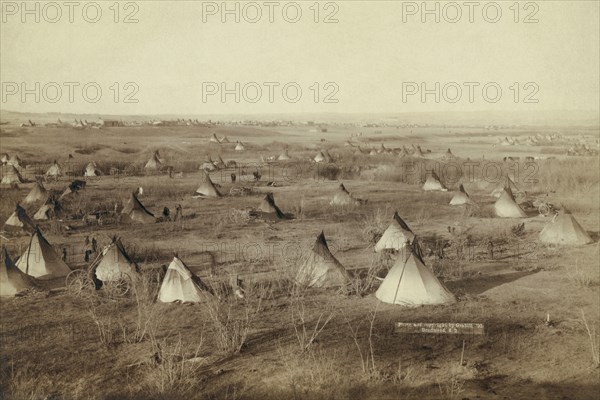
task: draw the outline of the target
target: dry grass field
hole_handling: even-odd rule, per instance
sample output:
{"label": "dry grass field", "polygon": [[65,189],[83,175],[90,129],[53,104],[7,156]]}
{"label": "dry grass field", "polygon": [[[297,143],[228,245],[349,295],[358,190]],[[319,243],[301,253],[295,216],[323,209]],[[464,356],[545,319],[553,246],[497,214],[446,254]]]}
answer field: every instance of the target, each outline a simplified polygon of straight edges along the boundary
{"label": "dry grass field", "polygon": [[[142,271],[139,281],[124,298],[103,289],[93,296],[78,296],[64,289],[65,279],[43,282],[44,290],[0,300],[0,398],[20,399],[598,399],[600,366],[599,157],[567,157],[570,140],[586,135],[598,139],[598,129],[559,129],[565,140],[532,146],[494,146],[498,138],[554,133],[556,128],[363,128],[331,125],[326,133],[310,131],[307,127],[176,126],[170,127],[146,126],[80,130],[66,128],[20,127],[14,124],[2,125],[0,153],[19,154],[30,183],[1,189],[0,221],[4,222],[33,186],[34,175],[44,172],[56,160],[64,165],[69,154],[74,156],[67,169],[76,173],[44,186],[62,192],[72,179],[80,179],[86,164],[93,160],[105,175],[87,179],[87,186],[64,206],[68,215],[121,208],[133,190],[143,187],[139,200],[158,217],[166,206],[173,212],[180,203],[184,219],[147,225],[123,224],[107,217],[99,223],[66,218],[40,224],[45,236],[59,251],[65,247],[70,268],[85,268],[83,249],[85,236],[95,237],[102,246],[117,234]],[[393,260],[372,250],[396,210],[421,240],[427,265],[460,301],[450,305],[409,308],[380,302],[373,296],[379,282],[372,274],[385,275]],[[578,248],[540,244],[537,236],[550,218],[540,216],[533,206],[525,219],[495,219],[491,192],[501,181],[492,168],[511,175],[532,202],[546,198],[569,209],[595,242]],[[293,276],[322,229],[335,256],[355,276],[351,293],[294,287]],[[156,303],[158,271],[176,254],[218,294],[194,305]],[[395,322],[483,322],[485,335],[394,334]],[[207,155],[237,161],[237,167],[210,173],[223,198],[192,199],[202,175],[198,169]],[[279,208],[295,218],[276,222],[253,219],[248,213],[271,191]],[[424,160],[387,154],[357,155],[347,140],[367,149],[410,147],[413,143],[431,151]],[[447,192],[424,192],[418,183],[435,167],[451,189]],[[474,172],[459,179],[478,206],[449,206],[458,184],[457,170]],[[157,149],[176,175],[144,173],[143,166]],[[329,205],[340,183],[366,204],[344,207]],[[29,242],[29,236],[2,236],[12,258],[18,258]],[[237,274],[247,290],[243,299],[233,296],[227,286]],[[286,147],[293,160],[262,165],[259,157],[279,156]],[[310,159],[326,148],[335,159],[330,165],[314,164]],[[208,143],[212,134],[229,137],[230,144]],[[447,163],[440,159],[449,147],[457,158]],[[240,195],[233,188],[250,187],[250,194]],[[244,142],[245,151],[234,151],[237,140]],[[251,174],[258,169],[263,177],[256,182]],[[109,175],[111,167],[128,174]],[[518,161],[502,161],[506,157],[521,157]],[[514,229],[524,221],[523,231]]]}

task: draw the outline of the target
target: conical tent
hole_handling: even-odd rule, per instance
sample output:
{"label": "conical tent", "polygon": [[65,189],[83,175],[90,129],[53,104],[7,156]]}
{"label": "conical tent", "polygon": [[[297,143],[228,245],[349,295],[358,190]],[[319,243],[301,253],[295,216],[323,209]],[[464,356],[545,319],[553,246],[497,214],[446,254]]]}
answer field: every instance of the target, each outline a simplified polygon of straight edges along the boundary
{"label": "conical tent", "polygon": [[456,158],[456,157],[452,152],[450,148],[448,148],[446,152],[442,157],[442,159],[447,160],[451,160]]}
{"label": "conical tent", "polygon": [[31,204],[40,202],[45,201],[48,197],[48,192],[40,182],[37,180],[32,189],[23,201],[22,204]]}
{"label": "conical tent", "polygon": [[32,288],[36,286],[34,279],[24,273],[15,266],[8,253],[7,249],[3,245],[2,252],[2,259],[0,262],[0,296],[13,296],[25,289]]}
{"label": "conical tent", "polygon": [[7,163],[16,167],[19,167],[22,161],[17,154],[13,154],[9,159],[7,162]]}
{"label": "conical tent", "polygon": [[33,218],[35,220],[48,220],[52,218],[55,213],[55,206],[52,204],[49,203],[42,205],[34,215]]}
{"label": "conical tent", "polygon": [[502,180],[498,186],[492,191],[491,195],[497,198],[503,193],[505,188],[507,187],[511,189],[511,191],[515,192],[519,192],[520,190],[514,181],[508,176],[506,176],[506,179]]}
{"label": "conical tent", "polygon": [[12,184],[17,183],[15,184],[24,183],[25,179],[21,176],[20,172],[16,169],[14,165],[9,164],[6,170],[5,174],[0,183],[5,184]]}
{"label": "conical tent", "polygon": [[592,243],[593,239],[589,235],[581,226],[571,213],[566,209],[561,212],[550,222],[544,227],[539,236],[540,241],[544,243],[567,245],[582,245]]}
{"label": "conical tent", "polygon": [[239,151],[244,151],[245,149],[245,148],[242,142],[238,142],[237,145],[236,145],[234,150]]}
{"label": "conical tent", "polygon": [[342,182],[339,186],[339,189],[334,196],[330,203],[330,205],[344,206],[349,205],[356,205],[360,203],[360,201],[356,199],[350,194]]}
{"label": "conical tent", "polygon": [[441,181],[435,171],[432,171],[431,175],[428,177],[422,188],[426,191],[447,191],[447,189],[443,183]]}
{"label": "conical tent", "polygon": [[199,169],[202,170],[206,172],[211,172],[216,170],[215,161],[214,163],[209,154],[206,154],[205,157],[204,161],[201,165]]}
{"label": "conical tent", "polygon": [[219,139],[217,138],[216,134],[212,133],[214,134],[212,135],[209,141],[212,143],[220,143]]}
{"label": "conical tent", "polygon": [[226,168],[226,164],[222,158],[221,155],[219,155],[216,160],[215,165],[218,168]]}
{"label": "conical tent", "polygon": [[8,162],[9,158],[8,154],[7,153],[3,153],[0,157],[0,163],[5,164]]}
{"label": "conical tent", "polygon": [[403,249],[407,243],[410,244],[413,240],[415,235],[402,218],[395,212],[391,223],[375,246],[374,248],[376,252],[379,252],[386,249],[395,250]]}
{"label": "conical tent", "polygon": [[162,163],[158,155],[158,151],[153,154],[153,155],[145,165],[144,169],[149,170],[160,170],[162,166]]}
{"label": "conical tent", "polygon": [[65,276],[71,272],[70,268],[67,265],[43,236],[39,229],[36,229],[33,234],[29,245],[23,254],[18,260],[16,265],[20,270],[28,275],[38,278],[55,278]]}
{"label": "conical tent", "polygon": [[465,190],[463,184],[460,184],[459,189],[459,191],[454,195],[449,204],[451,205],[455,205],[472,204],[474,203]]}
{"label": "conical tent", "polygon": [[228,140],[227,136],[225,136],[219,141],[222,143],[230,143],[229,138]]}
{"label": "conical tent", "polygon": [[288,153],[288,152],[287,148],[283,153],[279,155],[278,159],[279,161],[283,161],[290,160],[291,158]]}
{"label": "conical tent", "polygon": [[131,259],[125,250],[120,239],[116,239],[113,243],[104,248],[101,254],[97,260],[95,260],[93,267],[97,279],[104,282],[119,280],[125,277],[131,277],[138,272],[138,267]]}
{"label": "conical tent", "polygon": [[17,203],[15,210],[7,220],[5,223],[4,228],[10,230],[22,230],[29,233],[33,232],[35,229],[35,225],[24,209],[19,205]]}
{"label": "conical tent", "polygon": [[195,194],[200,197],[221,197],[221,194],[215,186],[210,178],[209,174],[204,173],[202,181]]}
{"label": "conical tent", "polygon": [[342,265],[331,253],[323,232],[321,232],[317,238],[312,250],[299,269],[295,279],[298,284],[307,287],[318,287],[322,288],[331,287],[338,287],[347,285],[350,280],[350,276],[346,270]]}
{"label": "conical tent", "polygon": [[322,151],[318,152],[316,156],[315,156],[313,160],[318,163],[327,162],[329,162],[326,157]]}
{"label": "conical tent", "polygon": [[496,216],[503,218],[525,218],[526,216],[525,212],[518,205],[515,200],[510,187],[505,187],[503,192],[498,199],[494,205]]}
{"label": "conical tent", "polygon": [[94,162],[90,162],[86,167],[84,174],[85,177],[92,177],[99,176],[100,174],[98,170],[97,171],[96,166]]}
{"label": "conical tent", "polygon": [[162,302],[172,302],[176,301],[187,302],[200,302],[202,299],[202,291],[205,290],[205,286],[202,282],[199,277],[192,273],[186,265],[178,258],[174,257],[167,270],[158,294],[158,300]]}
{"label": "conical tent", "polygon": [[144,206],[139,200],[133,191],[127,204],[124,208],[121,213],[127,216],[132,222],[147,223],[152,223],[156,222],[155,216],[144,207]]}
{"label": "conical tent", "polygon": [[418,147],[415,147],[415,150],[413,154],[414,157],[424,158],[425,156],[420,146],[416,146]]}
{"label": "conical tent", "polygon": [[62,169],[59,164],[55,161],[54,161],[53,165],[49,167],[45,174],[48,177],[58,177],[62,176]]}
{"label": "conical tent", "polygon": [[400,256],[392,267],[376,292],[375,296],[381,301],[386,303],[403,305],[407,306],[430,305],[454,303],[456,300],[453,294],[448,291],[432,272],[425,265],[421,257],[415,249],[419,245],[415,243],[415,245],[406,247],[411,250]]}
{"label": "conical tent", "polygon": [[280,219],[284,219],[285,215],[278,207],[275,203],[274,198],[272,193],[268,193],[265,197],[261,202],[258,208],[261,212],[268,214],[272,214],[275,218]]}

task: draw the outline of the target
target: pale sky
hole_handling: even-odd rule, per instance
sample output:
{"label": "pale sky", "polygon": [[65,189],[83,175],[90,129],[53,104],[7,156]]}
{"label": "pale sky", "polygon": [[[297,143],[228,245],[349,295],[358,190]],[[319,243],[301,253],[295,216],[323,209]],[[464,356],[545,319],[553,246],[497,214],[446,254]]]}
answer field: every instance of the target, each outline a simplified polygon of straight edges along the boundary
{"label": "pale sky", "polygon": [[[456,11],[440,1],[440,22],[436,23],[429,14],[425,23],[421,22],[421,9],[403,19],[403,11],[411,11],[412,6],[421,7],[421,2],[381,1],[343,1],[319,3],[319,22],[315,24],[314,1],[297,1],[303,15],[297,23],[286,22],[282,10],[287,5],[287,18],[295,18],[293,2],[275,2],[274,22],[269,22],[269,7],[258,1],[263,17],[256,23],[246,22],[243,11],[245,5],[248,19],[254,17],[256,9],[240,1],[240,22],[236,23],[232,14],[224,24],[221,20],[222,2],[166,1],[137,1],[125,9],[125,3],[120,3],[119,23],[114,23],[113,1],[97,2],[103,14],[97,23],[86,22],[82,15],[83,1],[73,13],[74,23],[69,23],[69,9],[59,0],[62,16],[56,23],[47,22],[55,17],[57,11],[40,3],[40,23],[34,22],[35,14],[22,15],[22,2],[2,2],[0,78],[2,82],[2,109],[15,111],[126,114],[199,114],[335,112],[350,113],[388,112],[504,110],[597,110],[599,106],[599,1],[539,1],[525,10],[525,2],[520,2],[519,22],[515,24],[513,1],[498,1],[502,15],[497,23],[486,22],[482,10],[483,3],[474,9],[473,22],[469,22],[469,9],[463,5],[461,19],[454,24],[445,19],[454,18]],[[462,89],[462,96],[455,104],[429,94],[423,104],[419,93],[403,98],[403,82],[425,82],[429,90],[455,81]],[[252,82],[259,84],[263,94],[255,104],[250,102],[256,95],[253,86],[236,104],[233,94],[222,101],[219,93],[203,99],[203,82],[225,83],[229,89]],[[86,101],[82,94],[82,85],[95,81],[103,93],[97,104]],[[492,82],[502,89],[502,96],[496,104],[486,101],[482,93],[483,85]],[[284,99],[282,86],[291,82],[300,87],[303,93],[297,103]],[[21,82],[35,92],[35,81],[40,83],[40,102],[36,103],[33,93],[21,99]],[[138,103],[124,103],[122,98],[135,87],[123,88],[127,82],[133,82],[140,89],[133,97]],[[127,24],[121,21],[138,8],[135,18],[140,22]],[[69,103],[69,89],[63,82],[75,82],[73,103]],[[469,89],[463,82],[475,82],[473,103],[469,103]],[[269,103],[269,88],[263,82],[275,82],[273,103]],[[338,103],[323,103],[325,96],[337,87],[339,91],[331,96]],[[51,82],[56,82],[63,90],[56,103],[51,102],[57,95]],[[335,11],[336,23],[322,23],[325,16]],[[215,15],[203,15],[203,8],[219,7]],[[524,23],[525,16],[535,12],[536,23]],[[115,82],[120,85],[119,102],[114,102]],[[514,102],[515,82],[519,82],[519,102]],[[93,20],[96,11],[90,5],[86,15]],[[529,93],[538,103],[522,102]],[[495,19],[495,9],[489,7],[486,16]],[[319,102],[314,101],[316,81],[319,87]],[[454,89],[449,86],[448,99],[456,96]],[[296,90],[292,87],[287,94],[293,99]],[[488,99],[496,97],[493,84]],[[92,99],[96,91],[92,87],[88,93]],[[236,2],[228,2],[228,7],[235,7]],[[427,2],[432,9],[436,2]]]}

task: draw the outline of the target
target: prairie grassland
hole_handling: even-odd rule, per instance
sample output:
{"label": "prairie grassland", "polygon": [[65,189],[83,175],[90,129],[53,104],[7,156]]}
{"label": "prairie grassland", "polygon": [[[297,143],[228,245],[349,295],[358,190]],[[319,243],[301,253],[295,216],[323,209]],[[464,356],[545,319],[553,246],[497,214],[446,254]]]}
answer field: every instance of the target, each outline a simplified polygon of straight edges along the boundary
{"label": "prairie grassland", "polygon": [[[3,133],[0,152],[18,152],[25,164],[49,165],[55,159],[62,163],[72,153],[74,175],[44,185],[60,193],[72,179],[80,179],[85,164],[94,160],[105,175],[87,180],[87,187],[65,206],[68,214],[121,209],[130,192],[142,186],[141,202],[157,216],[181,204],[184,219],[148,225],[130,225],[110,220],[106,223],[64,218],[61,230],[51,230],[48,222],[39,225],[56,249],[67,248],[67,261],[72,268],[84,266],[82,246],[86,236],[95,237],[102,246],[117,234],[143,272],[135,290],[121,298],[104,289],[89,297],[76,296],[67,291],[49,290],[0,301],[0,397],[10,399],[196,399],[330,399],[597,398],[600,327],[599,209],[598,158],[555,158],[526,163],[523,157],[540,155],[540,147],[509,150],[522,157],[517,164],[501,160],[507,153],[483,161],[481,154],[489,154],[491,137],[475,132],[449,138],[428,130],[364,137],[359,143],[365,148],[410,146],[411,142],[432,150],[433,155],[425,160],[383,155],[354,155],[354,148],[341,146],[351,132],[347,129],[331,130],[326,142],[318,145],[320,135],[257,128],[139,127],[87,132],[40,128],[17,129],[18,134]],[[455,305],[409,308],[380,303],[373,294],[395,257],[374,253],[373,248],[397,210],[421,241],[426,263],[459,299]],[[527,200],[546,199],[567,206],[596,242],[580,247],[545,246],[536,237],[549,218],[534,215],[522,221],[493,218],[491,190],[500,183],[475,166],[473,176],[455,176],[450,164],[467,171],[469,162],[495,162],[504,175],[520,171],[515,181],[527,192]],[[323,229],[332,252],[355,277],[351,293],[295,288],[292,277]],[[169,263],[175,253],[216,293],[193,305],[156,303],[161,266]],[[429,335],[403,335],[392,332],[395,322],[484,322],[485,336]],[[202,175],[198,170],[206,155],[237,161],[237,167],[211,173],[211,178],[225,196],[217,199],[192,199]],[[294,219],[273,223],[247,217],[269,191],[283,212],[293,214]],[[0,220],[5,221],[33,186],[28,182],[17,189],[1,188]],[[156,150],[181,176],[171,179],[164,173],[144,173],[143,166]],[[367,202],[349,207],[334,207],[329,204],[341,181],[354,196]],[[419,183],[434,168],[448,184],[449,192],[422,192]],[[447,205],[460,181],[478,204],[475,208],[454,207]],[[27,236],[2,238],[14,259],[23,252]],[[259,166],[259,156],[276,156],[287,148],[294,161]],[[321,149],[328,149],[335,159],[330,165],[316,165],[309,160]],[[228,283],[239,276],[247,290],[243,300],[233,296]],[[212,133],[230,138],[231,145],[208,145]],[[439,158],[449,146],[459,159],[442,162]],[[250,195],[229,195],[232,188],[251,188]],[[44,283],[48,289],[64,286],[63,279]],[[234,152],[235,140],[243,140],[247,151]],[[110,169],[129,170],[126,175],[109,175]],[[263,177],[255,183],[252,173],[258,170]],[[26,207],[31,214],[39,204]]]}

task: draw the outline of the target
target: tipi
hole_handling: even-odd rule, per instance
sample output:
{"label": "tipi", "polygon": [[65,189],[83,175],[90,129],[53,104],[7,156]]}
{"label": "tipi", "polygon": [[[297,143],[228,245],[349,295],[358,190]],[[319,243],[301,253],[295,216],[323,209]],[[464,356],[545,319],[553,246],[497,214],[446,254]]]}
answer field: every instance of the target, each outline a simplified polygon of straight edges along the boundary
{"label": "tipi", "polygon": [[115,238],[112,243],[105,247],[99,257],[94,262],[93,268],[97,279],[104,282],[118,280],[126,276],[131,277],[138,272],[138,268],[128,255],[123,246],[120,239]]}
{"label": "tipi", "polygon": [[272,215],[275,219],[284,219],[286,218],[285,214],[281,211],[275,203],[274,198],[272,193],[268,193],[265,197],[261,202],[257,209],[263,213]]}
{"label": "tipi", "polygon": [[571,213],[563,207],[563,210],[550,222],[544,227],[539,236],[541,242],[552,244],[577,245],[582,245],[592,243],[593,239],[589,235],[581,226]]}
{"label": "tipi", "polygon": [[41,182],[37,181],[36,182],[33,187],[29,193],[25,198],[21,204],[31,204],[41,202],[46,200],[48,196],[48,192],[44,187]]}
{"label": "tipi", "polygon": [[312,159],[317,163],[327,162],[328,163],[331,161],[329,160],[328,160],[326,155],[321,151]]}
{"label": "tipi", "polygon": [[422,188],[426,191],[447,191],[447,189],[438,176],[435,172],[436,171],[432,171],[430,176],[427,179]]}
{"label": "tipi", "polygon": [[463,184],[460,184],[458,192],[454,195],[449,204],[452,205],[475,204],[465,190]]}
{"label": "tipi", "polygon": [[217,137],[216,134],[213,133],[213,134],[209,141],[211,143],[221,143]]}
{"label": "tipi", "polygon": [[350,280],[350,276],[346,270],[342,265],[331,253],[323,232],[321,232],[317,238],[312,250],[299,269],[295,279],[298,284],[305,287],[339,287],[347,285]]}
{"label": "tipi", "polygon": [[58,177],[62,176],[62,169],[55,159],[55,161],[52,166],[50,166],[46,173],[45,172],[46,177],[58,178]]}
{"label": "tipi", "polygon": [[30,233],[35,231],[35,226],[33,222],[24,209],[17,203],[15,210],[7,220],[4,226],[5,229],[14,230],[19,230],[21,229],[26,232]]}
{"label": "tipi", "polygon": [[29,245],[23,254],[18,260],[16,265],[20,270],[28,275],[38,278],[53,278],[62,277],[68,275],[71,271],[70,269],[44,237],[39,229],[35,229]]}
{"label": "tipi", "polygon": [[518,205],[515,200],[510,187],[505,187],[502,193],[494,205],[496,216],[503,218],[525,218],[526,216],[525,212]]}
{"label": "tipi", "polygon": [[158,151],[155,151],[155,152],[145,165],[144,168],[146,170],[153,171],[160,170],[162,167],[162,163],[159,157],[159,155]]}
{"label": "tipi", "polygon": [[205,172],[201,183],[193,197],[220,197],[222,196],[211,180],[209,175]]}
{"label": "tipi", "polygon": [[340,183],[338,192],[334,196],[329,205],[343,206],[352,205],[356,205],[360,204],[360,200],[356,199],[350,194],[346,188],[343,183]]}
{"label": "tipi", "polygon": [[409,251],[399,257],[392,267],[376,292],[375,296],[381,301],[386,303],[403,305],[407,306],[430,305],[452,303],[456,301],[454,295],[450,293],[431,271],[425,265],[417,249],[418,244],[415,240],[412,245],[408,247]]}
{"label": "tipi", "polygon": [[443,160],[452,160],[457,158],[452,152],[450,148],[448,148],[446,152],[442,157]]}
{"label": "tipi", "polygon": [[16,166],[8,164],[7,170],[5,174],[0,183],[9,185],[12,184],[16,184],[23,183],[26,181],[25,180],[20,173],[15,167]]}
{"label": "tipi", "polygon": [[386,249],[397,250],[403,249],[407,243],[410,244],[413,240],[415,236],[404,220],[395,212],[391,223],[373,249],[377,252],[379,252]]}
{"label": "tipi", "polygon": [[34,280],[16,267],[11,259],[5,246],[2,247],[2,259],[0,263],[0,296],[13,296],[25,289],[31,288],[36,286]]}
{"label": "tipi", "polygon": [[283,153],[278,156],[278,160],[281,161],[286,161],[291,159],[291,158],[288,153],[288,151],[286,148]]}
{"label": "tipi", "polygon": [[147,210],[137,197],[135,192],[132,192],[129,200],[127,204],[124,208],[120,214],[125,215],[133,222],[146,223],[152,223],[156,222],[156,218],[152,213]]}
{"label": "tipi", "polygon": [[236,146],[234,150],[237,151],[244,151],[245,149],[245,148],[242,142],[238,141]]}
{"label": "tipi", "polygon": [[101,175],[100,171],[96,168],[96,166],[95,162],[91,161],[93,162],[88,163],[84,172],[84,176],[87,177],[93,177]]}
{"label": "tipi", "polygon": [[201,301],[202,297],[202,292],[206,287],[199,277],[192,273],[189,269],[178,257],[174,257],[172,261],[168,267],[159,291],[158,296],[159,301],[168,303],[170,302],[179,301],[183,303],[188,302],[196,303]]}
{"label": "tipi", "polygon": [[497,198],[504,192],[505,187],[507,187],[511,189],[511,191],[518,192],[520,191],[515,182],[508,176],[506,176],[506,179],[497,186],[491,193],[491,195]]}
{"label": "tipi", "polygon": [[216,170],[217,169],[209,154],[206,154],[205,157],[204,161],[201,165],[199,169],[204,171],[207,172],[211,172]]}

